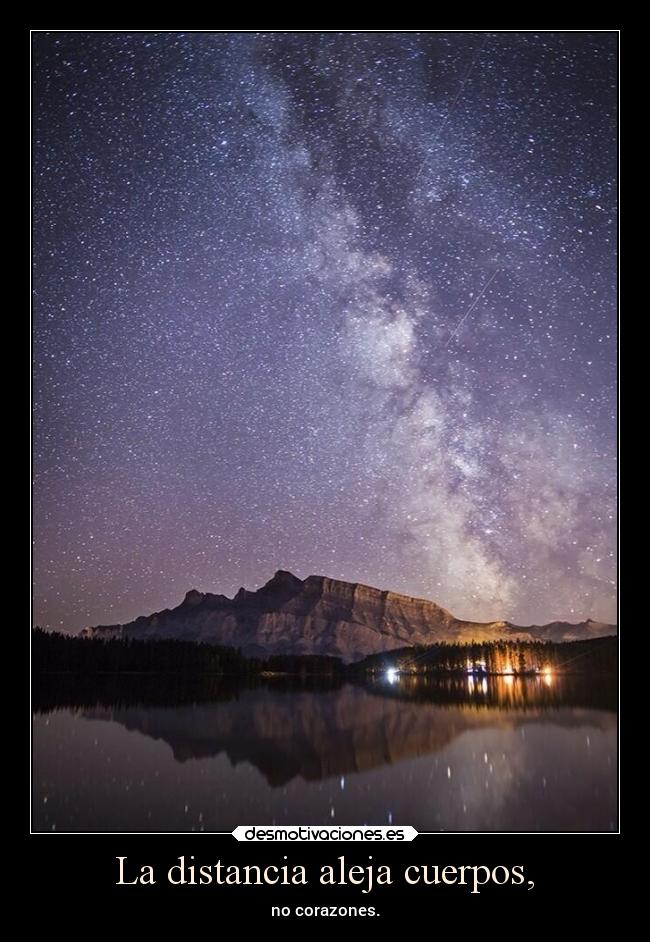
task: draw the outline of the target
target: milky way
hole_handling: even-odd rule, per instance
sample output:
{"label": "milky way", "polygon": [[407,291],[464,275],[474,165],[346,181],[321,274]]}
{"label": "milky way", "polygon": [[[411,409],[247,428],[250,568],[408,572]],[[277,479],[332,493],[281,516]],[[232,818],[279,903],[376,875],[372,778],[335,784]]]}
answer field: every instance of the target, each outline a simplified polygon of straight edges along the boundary
{"label": "milky way", "polygon": [[35,621],[73,631],[87,624],[113,623],[178,603],[190,587],[232,594],[241,584],[257,588],[278,568],[332,576],[434,599],[461,618],[508,618],[520,624],[591,617],[615,621],[617,37],[616,33],[71,33],[33,33],[34,401]]}

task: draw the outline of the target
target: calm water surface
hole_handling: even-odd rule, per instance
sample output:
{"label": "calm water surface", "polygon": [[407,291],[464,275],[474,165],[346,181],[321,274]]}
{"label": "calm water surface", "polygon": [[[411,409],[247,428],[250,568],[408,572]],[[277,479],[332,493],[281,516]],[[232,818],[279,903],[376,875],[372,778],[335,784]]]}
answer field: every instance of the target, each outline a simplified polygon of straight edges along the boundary
{"label": "calm water surface", "polygon": [[241,685],[212,680],[210,688],[171,690],[160,678],[144,680],[104,679],[100,693],[50,678],[44,689],[37,688],[33,744],[35,831],[229,831],[240,824],[409,824],[422,831],[605,831],[617,829],[617,721],[612,683],[566,678],[458,678],[434,682],[407,678],[306,689],[275,682]]}

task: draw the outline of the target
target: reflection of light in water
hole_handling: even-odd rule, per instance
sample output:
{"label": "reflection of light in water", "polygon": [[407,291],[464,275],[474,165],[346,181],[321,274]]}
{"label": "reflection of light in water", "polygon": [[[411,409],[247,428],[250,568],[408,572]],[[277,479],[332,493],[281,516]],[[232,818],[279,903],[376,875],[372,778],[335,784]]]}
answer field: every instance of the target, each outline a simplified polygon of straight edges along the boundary
{"label": "reflection of light in water", "polygon": [[547,686],[551,686],[553,679],[553,672],[551,667],[547,666],[542,669],[542,677],[543,681]]}
{"label": "reflection of light in water", "polygon": [[487,678],[483,677],[478,683],[471,675],[467,677],[467,683],[468,693],[473,694],[480,693],[487,694],[488,690],[488,685]]}
{"label": "reflection of light in water", "polygon": [[514,678],[511,672],[507,674],[505,674],[503,678],[504,682],[507,686],[512,686],[514,682]]}
{"label": "reflection of light in water", "polygon": [[398,670],[392,667],[386,670],[386,678],[389,683],[393,684],[397,681],[398,677]]}

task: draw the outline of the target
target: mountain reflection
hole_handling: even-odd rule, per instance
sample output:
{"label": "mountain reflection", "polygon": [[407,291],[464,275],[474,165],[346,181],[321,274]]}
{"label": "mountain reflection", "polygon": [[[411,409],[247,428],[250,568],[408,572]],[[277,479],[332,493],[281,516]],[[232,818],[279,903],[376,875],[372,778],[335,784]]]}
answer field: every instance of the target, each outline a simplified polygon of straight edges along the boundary
{"label": "mountain reflection", "polygon": [[463,677],[424,679],[407,675],[357,684],[299,686],[285,679],[244,685],[219,680],[211,691],[203,687],[193,693],[188,686],[175,691],[166,704],[158,690],[121,682],[90,697],[88,691],[60,691],[59,704],[54,696],[45,696],[40,709],[76,706],[87,719],[108,721],[168,744],[177,763],[226,754],[233,766],[246,761],[258,769],[271,787],[279,787],[297,778],[312,781],[369,770],[436,753],[467,731],[479,729],[515,730],[523,723],[545,723],[551,711],[554,725],[568,728],[588,725],[604,730],[616,727],[614,686],[577,677]]}

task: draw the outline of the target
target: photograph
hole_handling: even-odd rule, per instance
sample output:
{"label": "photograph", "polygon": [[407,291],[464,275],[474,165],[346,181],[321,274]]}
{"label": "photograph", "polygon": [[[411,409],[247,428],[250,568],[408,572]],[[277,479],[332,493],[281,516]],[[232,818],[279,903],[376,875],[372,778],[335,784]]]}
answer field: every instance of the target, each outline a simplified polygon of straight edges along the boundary
{"label": "photograph", "polygon": [[619,834],[618,365],[619,30],[306,31],[30,30],[31,447],[30,834],[230,834],[238,828],[414,829],[420,834]]}

